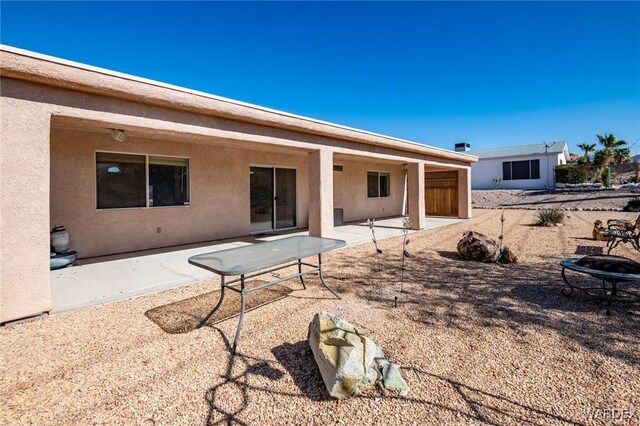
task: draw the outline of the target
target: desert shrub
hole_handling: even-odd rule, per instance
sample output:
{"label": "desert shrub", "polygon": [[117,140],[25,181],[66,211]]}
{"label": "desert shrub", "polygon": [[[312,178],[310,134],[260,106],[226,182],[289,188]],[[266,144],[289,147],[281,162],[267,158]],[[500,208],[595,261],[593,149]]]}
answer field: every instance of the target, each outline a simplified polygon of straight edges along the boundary
{"label": "desert shrub", "polygon": [[556,166],[556,182],[561,183],[577,184],[578,183],[586,183],[589,178],[589,173],[588,168],[583,165],[571,164],[565,164]]}
{"label": "desert shrub", "polygon": [[630,199],[627,204],[624,208],[624,211],[639,212],[640,210],[640,197],[635,197],[631,199]]}
{"label": "desert shrub", "polygon": [[543,209],[538,212],[538,225],[545,226],[552,226],[564,223],[565,216],[564,212],[556,208],[549,208],[547,209]]}

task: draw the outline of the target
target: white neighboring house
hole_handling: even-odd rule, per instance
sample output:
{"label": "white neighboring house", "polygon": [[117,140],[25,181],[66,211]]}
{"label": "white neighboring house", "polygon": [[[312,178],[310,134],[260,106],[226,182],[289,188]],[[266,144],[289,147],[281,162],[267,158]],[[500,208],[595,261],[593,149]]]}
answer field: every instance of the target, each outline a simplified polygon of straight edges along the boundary
{"label": "white neighboring house", "polygon": [[472,164],[472,189],[524,189],[549,189],[555,187],[555,166],[568,163],[569,155],[567,142],[553,142],[477,150],[469,150],[469,144],[457,144],[456,149],[479,157],[479,161]]}

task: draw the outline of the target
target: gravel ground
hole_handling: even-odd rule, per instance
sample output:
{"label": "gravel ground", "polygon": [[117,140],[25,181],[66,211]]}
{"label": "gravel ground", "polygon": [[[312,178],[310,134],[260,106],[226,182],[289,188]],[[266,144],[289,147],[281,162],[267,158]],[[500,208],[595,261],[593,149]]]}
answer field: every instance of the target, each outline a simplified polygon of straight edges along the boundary
{"label": "gravel ground", "polygon": [[[616,304],[612,317],[604,316],[604,303],[581,295],[562,297],[559,258],[600,250],[605,243],[590,240],[592,222],[597,219],[634,218],[638,214],[622,213],[571,212],[565,227],[534,228],[535,212],[523,210],[506,211],[505,242],[520,257],[520,264],[491,265],[460,261],[455,252],[456,243],[465,230],[472,229],[495,237],[500,233],[499,211],[478,210],[472,220],[412,235],[404,292],[400,294],[397,269],[401,239],[382,240],[381,274],[371,244],[346,249],[326,255],[326,278],[344,297],[336,301],[310,276],[305,290],[294,280],[284,292],[247,314],[238,354],[231,366],[228,348],[237,320],[212,320],[200,329],[194,326],[208,311],[217,282],[205,282],[149,296],[0,329],[0,424],[143,424],[239,424],[254,425],[313,424],[599,424],[603,412],[591,410],[616,409],[619,417],[635,410],[634,419],[620,419],[619,424],[638,424],[640,413],[640,306]],[[400,365],[411,390],[405,399],[376,389],[363,396],[339,402],[329,398],[306,341],[307,326],[314,313],[322,309],[342,316],[382,345],[389,360]],[[620,246],[615,254],[639,258],[628,246]],[[399,295],[400,308],[392,308],[393,295]]]}
{"label": "gravel ground", "polygon": [[567,210],[604,211],[621,211],[631,198],[640,196],[640,194],[617,190],[608,190],[577,192],[564,192],[537,190],[474,190],[472,194],[472,203],[474,208],[483,208],[495,209],[499,208],[514,209],[529,209],[536,210],[554,207]]}

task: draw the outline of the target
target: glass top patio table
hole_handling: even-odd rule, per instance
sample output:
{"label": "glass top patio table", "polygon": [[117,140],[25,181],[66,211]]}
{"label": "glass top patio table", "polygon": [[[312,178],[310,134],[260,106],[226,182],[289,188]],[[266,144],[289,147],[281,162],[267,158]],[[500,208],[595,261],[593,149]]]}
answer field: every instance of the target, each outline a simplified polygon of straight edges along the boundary
{"label": "glass top patio table", "polygon": [[189,263],[224,276],[241,275],[284,263],[319,254],[346,246],[346,242],[342,240],[305,236],[294,236],[272,241],[258,243],[248,246],[234,248],[192,256],[188,259]]}

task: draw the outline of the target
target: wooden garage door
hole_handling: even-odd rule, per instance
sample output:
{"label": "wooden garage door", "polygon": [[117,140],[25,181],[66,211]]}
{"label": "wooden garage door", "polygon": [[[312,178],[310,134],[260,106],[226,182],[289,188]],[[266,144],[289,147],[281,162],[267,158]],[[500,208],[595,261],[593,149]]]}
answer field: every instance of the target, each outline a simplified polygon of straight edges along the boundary
{"label": "wooden garage door", "polygon": [[440,172],[425,172],[425,209],[427,215],[436,216],[449,216],[458,217],[458,171],[444,171]]}

